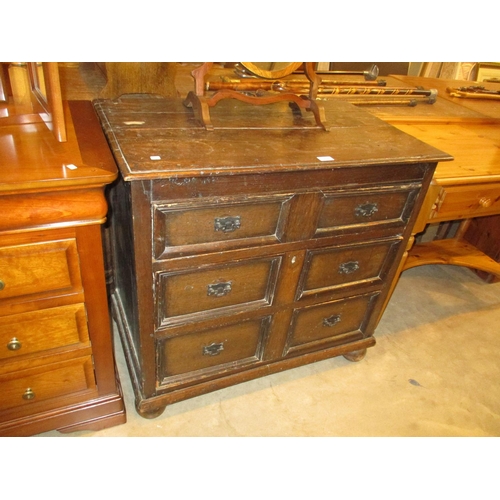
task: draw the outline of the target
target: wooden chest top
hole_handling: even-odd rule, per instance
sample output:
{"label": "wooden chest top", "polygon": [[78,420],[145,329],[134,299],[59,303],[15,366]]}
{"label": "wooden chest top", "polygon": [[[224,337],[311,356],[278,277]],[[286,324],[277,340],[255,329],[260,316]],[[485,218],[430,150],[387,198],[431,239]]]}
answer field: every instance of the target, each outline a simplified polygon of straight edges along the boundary
{"label": "wooden chest top", "polygon": [[206,131],[196,120],[192,110],[184,106],[181,99],[131,95],[114,100],[96,100],[94,104],[124,180],[152,179],[170,176],[179,177],[225,174],[240,174],[316,170],[365,165],[403,164],[452,160],[451,156],[408,135],[359,108],[343,101],[321,101],[320,105],[324,106],[329,132],[316,128],[312,116],[295,117],[286,103],[258,106],[253,106],[233,100],[220,101],[211,111],[214,131]]}

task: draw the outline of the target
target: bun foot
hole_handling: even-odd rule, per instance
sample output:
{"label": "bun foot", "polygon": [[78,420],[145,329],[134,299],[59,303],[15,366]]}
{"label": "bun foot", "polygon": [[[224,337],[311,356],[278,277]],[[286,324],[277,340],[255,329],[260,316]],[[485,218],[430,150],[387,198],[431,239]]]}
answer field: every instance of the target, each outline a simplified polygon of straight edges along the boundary
{"label": "bun foot", "polygon": [[142,417],[148,419],[153,419],[159,417],[165,410],[166,406],[163,406],[159,408],[151,408],[146,409],[142,408],[137,408],[137,413]]}
{"label": "bun foot", "polygon": [[348,353],[343,354],[344,358],[352,362],[356,362],[360,361],[365,357],[367,350],[368,349],[362,349],[360,350],[352,351]]}

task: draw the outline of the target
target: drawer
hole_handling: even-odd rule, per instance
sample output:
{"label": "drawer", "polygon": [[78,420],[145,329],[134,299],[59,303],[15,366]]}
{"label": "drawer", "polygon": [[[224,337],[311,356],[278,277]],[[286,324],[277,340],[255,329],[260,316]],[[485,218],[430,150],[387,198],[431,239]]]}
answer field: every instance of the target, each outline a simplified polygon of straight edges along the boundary
{"label": "drawer", "polygon": [[0,359],[11,359],[21,356],[77,344],[89,343],[86,314],[84,304],[77,304],[12,315],[0,318]]}
{"label": "drawer", "polygon": [[431,214],[431,220],[435,221],[444,220],[453,220],[483,216],[496,214],[500,213],[500,183],[495,183],[491,184],[468,185],[458,186],[443,186],[440,195]]}
{"label": "drawer", "polygon": [[353,341],[364,337],[365,327],[379,294],[374,294],[359,296],[294,310],[293,316],[283,355],[290,355],[307,350],[314,350],[323,348],[329,345]]}
{"label": "drawer", "polygon": [[351,227],[361,227],[364,231],[370,227],[391,225],[400,228],[405,226],[411,213],[414,202],[421,186],[412,185],[396,189],[372,190],[365,189],[344,193],[326,193],[323,198],[323,202],[316,230],[316,236],[327,235],[332,232]]}
{"label": "drawer", "polygon": [[65,362],[50,365],[34,370],[28,370],[0,377],[0,384],[2,388],[2,396],[0,400],[0,410],[25,406],[32,406],[38,403],[50,401],[65,396],[73,395],[77,393],[86,393],[96,388],[91,356],[88,356]]}
{"label": "drawer", "polygon": [[281,195],[270,197],[250,197],[242,201],[226,198],[218,198],[205,203],[189,202],[154,205],[154,258],[159,259],[176,254],[191,254],[209,250],[217,246],[225,249],[279,242],[283,230],[288,209],[290,196]]}
{"label": "drawer", "polygon": [[190,270],[181,272],[158,272],[156,279],[158,328],[193,320],[198,320],[200,316],[211,317],[234,312],[254,309],[271,304],[276,285],[281,256],[237,263],[227,263],[221,266]]}
{"label": "drawer", "polygon": [[222,326],[162,340],[158,345],[159,373],[159,384],[165,386],[181,383],[193,378],[204,378],[223,374],[260,362],[270,323],[270,316],[255,320],[248,320],[235,324]]}
{"label": "drawer", "polygon": [[401,243],[399,239],[385,240],[350,246],[344,246],[308,251],[296,295],[296,300],[306,296],[317,294],[337,288],[366,284],[383,283]]}
{"label": "drawer", "polygon": [[32,244],[0,247],[0,299],[13,298],[30,295],[32,300],[42,295],[69,293],[81,289],[81,280],[76,242],[73,238]]}

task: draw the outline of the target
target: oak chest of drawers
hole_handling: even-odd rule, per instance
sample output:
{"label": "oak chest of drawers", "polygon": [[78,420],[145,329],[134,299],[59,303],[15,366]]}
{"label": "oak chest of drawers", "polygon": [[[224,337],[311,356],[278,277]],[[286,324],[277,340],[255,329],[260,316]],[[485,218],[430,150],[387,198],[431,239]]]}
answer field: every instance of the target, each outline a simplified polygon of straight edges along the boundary
{"label": "oak chest of drawers", "polygon": [[0,436],[32,435],[55,429],[67,432],[77,430],[96,430],[125,422],[125,408],[116,374],[105,281],[101,229],[108,209],[103,189],[116,178],[117,171],[91,102],[78,101],[66,107],[68,142],[58,143],[44,123],[1,127],[0,136]]}
{"label": "oak chest of drawers", "polygon": [[413,224],[437,162],[449,156],[399,131],[345,102],[325,103],[330,132],[309,127],[307,118],[293,120],[287,106],[275,105],[255,108],[233,101],[219,103],[211,114],[215,129],[207,133],[180,101],[159,98],[123,97],[115,101],[99,100],[94,103],[121,173],[110,193],[113,278],[112,306],[125,349],[139,413],[147,418],[159,415],[167,404],[254,378],[337,355],[357,361],[374,342],[373,333],[391,283],[406,248]]}

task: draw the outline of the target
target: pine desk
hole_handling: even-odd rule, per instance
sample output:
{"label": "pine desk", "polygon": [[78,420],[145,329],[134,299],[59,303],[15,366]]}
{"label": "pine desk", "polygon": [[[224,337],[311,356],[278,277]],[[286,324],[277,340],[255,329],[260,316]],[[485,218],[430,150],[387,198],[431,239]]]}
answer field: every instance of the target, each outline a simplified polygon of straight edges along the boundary
{"label": "pine desk", "polygon": [[[432,183],[414,229],[414,236],[423,231],[428,223],[462,221],[454,237],[415,244],[409,250],[408,257],[401,267],[401,271],[423,264],[449,264],[465,266],[481,272],[483,276],[500,276],[500,100],[470,99],[451,97],[445,88],[476,85],[477,82],[436,79],[404,76],[392,76],[387,79],[387,85],[396,86],[433,88],[438,90],[437,102],[431,105],[422,102],[415,107],[376,106],[368,108],[373,114],[421,140],[454,156],[454,161],[439,163],[433,177]],[[490,83],[480,83],[489,89],[500,90],[500,84]]]}

